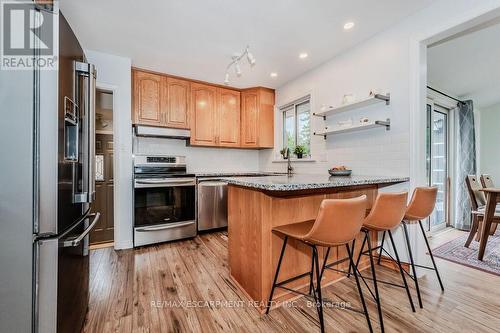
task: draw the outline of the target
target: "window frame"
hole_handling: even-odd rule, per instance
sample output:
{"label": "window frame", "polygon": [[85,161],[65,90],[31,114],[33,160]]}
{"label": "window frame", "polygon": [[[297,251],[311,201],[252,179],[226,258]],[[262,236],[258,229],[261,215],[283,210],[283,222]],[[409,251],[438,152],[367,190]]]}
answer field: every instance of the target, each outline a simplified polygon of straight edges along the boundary
{"label": "window frame", "polygon": [[[298,129],[298,107],[304,104],[309,103],[309,123],[311,127],[312,116],[311,107],[312,103],[310,94],[305,96],[287,104],[280,107],[279,109],[281,113],[282,125],[282,136],[282,144],[281,148],[285,150],[288,146],[288,140],[286,128],[286,116],[287,112],[293,110],[294,118],[294,138],[295,146],[297,145],[299,136]],[[309,136],[309,150],[308,154],[304,154],[304,158],[311,158],[311,142],[312,136],[310,131]]]}

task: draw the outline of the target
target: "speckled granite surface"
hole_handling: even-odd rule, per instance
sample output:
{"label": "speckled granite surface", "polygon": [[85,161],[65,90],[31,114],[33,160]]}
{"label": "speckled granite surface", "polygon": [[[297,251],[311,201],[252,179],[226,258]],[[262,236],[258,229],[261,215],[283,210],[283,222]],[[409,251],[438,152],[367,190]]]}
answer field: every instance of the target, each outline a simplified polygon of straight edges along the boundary
{"label": "speckled granite surface", "polygon": [[197,177],[231,177],[235,176],[239,177],[252,176],[269,176],[278,175],[282,175],[285,173],[271,172],[261,172],[255,171],[257,172],[213,172],[199,173],[195,173],[196,178]]}
{"label": "speckled granite surface", "polygon": [[348,177],[332,177],[328,175],[317,175],[295,174],[290,177],[286,175],[258,177],[238,177],[224,178],[224,180],[231,184],[252,188],[270,191],[290,191],[342,187],[348,186],[363,185],[381,184],[390,183],[397,183],[409,181],[408,177],[367,176],[355,175]]}

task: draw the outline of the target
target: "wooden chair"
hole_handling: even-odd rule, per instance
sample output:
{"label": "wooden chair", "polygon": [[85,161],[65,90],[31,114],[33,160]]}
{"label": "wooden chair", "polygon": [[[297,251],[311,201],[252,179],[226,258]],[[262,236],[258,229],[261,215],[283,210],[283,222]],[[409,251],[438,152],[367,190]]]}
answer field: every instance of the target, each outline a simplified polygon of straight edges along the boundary
{"label": "wooden chair", "polygon": [[[487,174],[482,174],[480,177],[481,185],[482,183],[483,188],[495,188],[495,185],[493,180],[491,176]],[[498,224],[492,224],[490,232],[490,236],[491,235],[495,234]],[[500,207],[497,207],[497,211],[500,211]]]}
{"label": "wooden chair", "polygon": [[487,174],[482,174],[480,177],[481,185],[482,183],[483,188],[494,188],[495,186],[493,180],[491,176]]}
{"label": "wooden chair", "polygon": [[[472,223],[470,232],[464,246],[468,248],[473,239],[476,234],[479,236],[481,232],[480,226],[484,217],[486,199],[483,192],[479,191],[483,188],[475,175],[468,175],[465,179],[466,185],[468,190],[472,211],[471,210],[472,219]],[[497,225],[500,221],[500,211],[495,214],[495,218],[492,225],[490,232],[495,232]],[[479,241],[478,236],[475,240]]]}

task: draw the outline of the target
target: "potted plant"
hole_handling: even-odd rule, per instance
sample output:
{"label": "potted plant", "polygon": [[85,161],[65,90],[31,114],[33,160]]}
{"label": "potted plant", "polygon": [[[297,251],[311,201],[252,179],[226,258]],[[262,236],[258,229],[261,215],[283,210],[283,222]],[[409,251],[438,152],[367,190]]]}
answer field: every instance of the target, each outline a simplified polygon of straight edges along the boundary
{"label": "potted plant", "polygon": [[294,150],[294,154],[296,155],[298,159],[301,159],[306,150],[304,146],[300,145],[297,145]]}
{"label": "potted plant", "polygon": [[280,153],[283,159],[286,159],[286,154],[287,150],[288,149],[284,148],[280,150]]}

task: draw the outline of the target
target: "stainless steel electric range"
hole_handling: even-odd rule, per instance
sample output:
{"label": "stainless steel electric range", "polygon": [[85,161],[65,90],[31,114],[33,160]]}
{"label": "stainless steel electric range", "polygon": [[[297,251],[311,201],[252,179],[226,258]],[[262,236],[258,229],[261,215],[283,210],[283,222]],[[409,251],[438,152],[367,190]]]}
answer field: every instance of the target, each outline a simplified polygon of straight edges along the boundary
{"label": "stainless steel electric range", "polygon": [[186,173],[186,166],[185,157],[181,156],[137,155],[134,159],[134,247],[192,237],[196,236],[197,231],[196,224],[196,182],[195,175]]}

